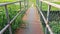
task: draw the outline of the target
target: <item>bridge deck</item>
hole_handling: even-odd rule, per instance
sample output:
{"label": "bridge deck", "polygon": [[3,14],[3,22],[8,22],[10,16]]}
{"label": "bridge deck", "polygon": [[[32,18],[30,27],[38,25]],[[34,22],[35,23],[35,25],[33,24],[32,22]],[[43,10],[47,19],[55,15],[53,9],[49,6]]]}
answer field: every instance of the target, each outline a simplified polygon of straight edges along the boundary
{"label": "bridge deck", "polygon": [[40,23],[40,19],[38,13],[38,12],[35,7],[32,6],[32,7],[28,9],[24,17],[23,16],[23,20],[27,22],[25,26],[27,26],[25,28],[21,28],[17,30],[16,34],[43,34],[42,24]]}

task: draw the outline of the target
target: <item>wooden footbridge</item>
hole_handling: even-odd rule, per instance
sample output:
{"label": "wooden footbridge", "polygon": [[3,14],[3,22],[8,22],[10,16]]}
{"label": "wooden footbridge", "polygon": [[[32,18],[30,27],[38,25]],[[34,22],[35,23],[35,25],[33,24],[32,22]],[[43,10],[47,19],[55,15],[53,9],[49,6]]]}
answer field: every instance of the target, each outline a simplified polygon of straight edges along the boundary
{"label": "wooden footbridge", "polygon": [[[32,6],[30,8],[28,7],[30,5],[27,3],[27,7],[23,7],[28,9],[25,9],[26,11],[25,15],[24,14],[23,21],[26,21],[26,26],[25,29],[20,28],[19,30],[17,30],[17,32],[15,32],[15,34],[48,34],[48,30],[50,34],[54,34],[51,28],[48,23],[49,23],[49,14],[50,14],[50,9],[51,9],[51,6],[55,7],[60,9],[60,5],[52,3],[47,1],[43,1],[43,0],[36,0],[36,7],[34,7],[33,3]],[[13,21],[20,15],[21,12],[22,12],[21,8],[20,8],[19,13],[17,13],[17,15],[11,21],[9,20],[8,8],[7,8],[7,5],[14,4],[14,3],[20,3],[20,7],[21,7],[22,4],[21,4],[23,1],[12,2],[13,3],[9,2],[9,3],[2,3],[2,4],[0,4],[0,8],[1,6],[4,6],[6,11],[6,17],[7,17],[8,24],[2,30],[0,30],[0,34],[3,34],[7,30],[7,28],[9,28],[9,32],[10,32],[10,34],[12,34],[13,33],[11,29],[11,25]],[[43,12],[42,12],[42,3],[46,3],[48,5],[48,9],[47,9],[47,18],[45,18],[44,14],[43,14]],[[40,21],[40,16],[42,16],[43,19],[46,27],[45,29],[45,33],[44,32],[41,21]],[[40,4],[40,7],[39,7]],[[39,3],[41,3],[39,4]],[[28,1],[27,1],[28,2]],[[25,3],[24,3],[25,4]]]}

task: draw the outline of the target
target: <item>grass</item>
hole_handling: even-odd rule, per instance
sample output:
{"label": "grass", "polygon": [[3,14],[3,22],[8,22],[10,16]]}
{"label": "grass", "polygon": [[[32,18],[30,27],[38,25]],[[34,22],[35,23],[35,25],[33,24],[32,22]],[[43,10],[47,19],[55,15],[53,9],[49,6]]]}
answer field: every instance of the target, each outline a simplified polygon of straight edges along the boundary
{"label": "grass", "polygon": [[9,2],[13,2],[18,0],[1,0],[3,1],[0,0],[0,3]]}
{"label": "grass", "polygon": [[[51,28],[54,34],[60,34],[60,15],[59,17],[60,12],[58,11],[54,11],[56,12],[51,11],[50,14],[49,21],[49,25]],[[44,33],[45,31],[45,27],[46,27],[44,22],[41,16],[41,20],[43,27]],[[46,17],[47,13],[47,11],[43,11],[44,16]]]}
{"label": "grass", "polygon": [[[48,9],[48,5],[44,3],[42,3],[42,10],[47,11]],[[60,9],[59,9],[55,7],[51,6],[51,11],[59,11]],[[59,2],[54,2],[57,4]],[[59,3],[60,5],[60,2]]]}
{"label": "grass", "polygon": [[[52,21],[49,21],[49,24],[54,34],[60,34],[60,20],[59,19],[60,19],[59,13],[60,14],[60,12],[57,11],[60,11],[60,9],[56,8],[55,7],[51,6],[51,11],[50,12],[51,12],[49,19]],[[42,3],[42,10],[43,10],[43,13],[45,17],[47,16],[47,12],[44,11],[47,11],[48,10],[48,5],[46,3]],[[43,29],[45,33],[45,24],[44,21],[42,21]],[[60,5],[60,2],[53,2],[53,3]],[[39,7],[41,6],[39,5]],[[44,12],[45,12],[45,13]]]}
{"label": "grass", "polygon": [[[12,26],[12,30],[14,33],[16,29],[19,28],[22,23],[23,23],[22,18],[23,17],[25,12],[23,10],[23,14],[22,12],[18,17],[11,25]],[[5,14],[5,10],[4,7],[0,7],[0,31],[4,26],[5,28],[5,26],[7,23],[7,19]],[[19,6],[14,4],[10,4],[12,5],[8,5],[8,8],[10,20],[13,20],[11,19],[15,17],[14,16],[20,11],[16,11],[19,9]],[[53,32],[60,34],[57,32],[60,31],[60,23],[58,27],[58,24],[56,24],[57,22],[55,24],[55,21],[52,21],[50,24],[50,25],[53,30]],[[48,7],[47,8],[48,5],[44,3],[43,4],[42,9],[45,11],[47,11]],[[9,0],[5,1],[7,0],[1,0],[3,1],[0,0],[0,2],[0,3],[5,2],[14,2],[16,0]],[[51,10],[54,11],[59,11],[59,9],[54,7],[52,7]],[[29,0],[29,2],[31,2],[35,4],[36,6],[36,0]],[[4,31],[4,34],[9,34],[9,33],[8,29],[5,33]],[[54,2],[52,3],[60,4],[60,2]],[[53,14],[52,12],[51,16]],[[54,16],[52,17],[54,18]],[[46,15],[46,14],[45,13],[45,15]],[[57,18],[57,17],[56,16],[56,18]],[[55,20],[56,19],[54,19],[54,20]],[[56,27],[56,25],[57,25],[57,26]]]}
{"label": "grass", "polygon": [[[48,5],[47,4],[42,2],[42,9],[43,11],[47,11],[48,9]],[[60,9],[59,9],[55,7],[51,6],[51,11],[60,11]],[[52,2],[52,3],[60,5],[60,2]],[[40,3],[40,2],[38,2],[39,4],[39,8],[41,4]]]}
{"label": "grass", "polygon": [[32,4],[36,5],[36,0],[29,0],[30,4],[31,7],[31,3]]}
{"label": "grass", "polygon": [[[8,8],[8,10],[10,21],[15,17],[13,16],[17,16],[15,15],[20,11],[17,11],[21,8],[20,5],[19,5],[12,4],[7,6]],[[25,10],[22,10],[22,12],[12,24],[11,23],[13,34],[14,34],[15,30],[20,27],[21,24],[24,23],[22,19],[23,15],[24,17]],[[4,8],[5,7],[0,7],[0,30],[5,27],[8,23],[7,24],[6,12]],[[5,34],[9,34],[8,28],[4,33]],[[23,6],[22,6],[23,8],[25,7]]]}
{"label": "grass", "polygon": [[54,2],[52,3],[60,4],[60,2]]}

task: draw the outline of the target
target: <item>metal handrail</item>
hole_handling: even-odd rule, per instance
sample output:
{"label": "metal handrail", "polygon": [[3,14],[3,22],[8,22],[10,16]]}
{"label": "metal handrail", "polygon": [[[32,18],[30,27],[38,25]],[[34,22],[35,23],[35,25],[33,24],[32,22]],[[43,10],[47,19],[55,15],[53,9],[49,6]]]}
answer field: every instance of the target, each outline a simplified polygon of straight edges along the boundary
{"label": "metal handrail", "polygon": [[9,29],[10,34],[12,34],[11,27],[10,23],[11,25],[12,23],[18,16],[22,11],[21,11],[21,7],[19,11],[21,12],[18,13],[17,14],[10,22],[10,18],[9,17],[7,5],[16,3],[20,3],[20,8],[21,6],[21,2],[23,1],[16,1],[18,2],[13,2],[5,3],[1,3],[0,6],[4,6],[5,7],[7,19],[8,23],[0,32],[0,34],[4,34],[3,33],[8,27]]}
{"label": "metal handrail", "polygon": [[43,2],[47,4],[60,9],[60,5],[58,4],[52,3],[47,1],[41,0],[38,1]]}
{"label": "metal handrail", "polygon": [[16,2],[12,2],[0,3],[0,6],[3,6],[11,4],[22,2],[23,1],[14,1]]}
{"label": "metal handrail", "polygon": [[53,34],[53,33],[48,23],[48,22],[45,17],[41,10],[40,11],[39,7],[37,7],[40,12],[40,14],[41,14],[44,21],[46,25],[46,26],[51,34]]}
{"label": "metal handrail", "polygon": [[[60,5],[53,3],[47,1],[41,0],[35,0],[37,1],[36,4],[38,4],[40,2],[40,7],[38,7],[39,5],[37,5],[37,9],[40,11],[40,15],[41,15],[46,25],[46,30],[48,31],[49,29],[50,34],[54,34],[50,27],[48,23],[49,23],[49,15],[51,7],[52,6],[60,9]],[[47,14],[47,18],[46,19],[42,11],[42,3],[46,3],[48,6]],[[48,34],[46,31],[45,34]]]}

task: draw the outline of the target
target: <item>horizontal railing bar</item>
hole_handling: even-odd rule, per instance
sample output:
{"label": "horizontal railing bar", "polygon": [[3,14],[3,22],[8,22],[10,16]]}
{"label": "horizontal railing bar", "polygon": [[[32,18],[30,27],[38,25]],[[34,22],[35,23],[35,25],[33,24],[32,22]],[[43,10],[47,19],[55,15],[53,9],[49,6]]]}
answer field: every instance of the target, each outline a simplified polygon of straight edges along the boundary
{"label": "horizontal railing bar", "polygon": [[4,3],[0,3],[0,6],[3,6],[11,4],[22,2],[23,1],[15,1],[17,2],[12,2]]}
{"label": "horizontal railing bar", "polygon": [[48,29],[50,33],[50,34],[54,34],[53,33],[48,23],[47,22],[47,21],[42,12],[39,8],[38,5],[37,7],[40,12],[40,14],[41,14],[44,21],[46,25],[46,26]]}
{"label": "horizontal railing bar", "polygon": [[10,25],[11,24],[7,24],[0,32],[0,34],[2,34]]}
{"label": "horizontal railing bar", "polygon": [[21,12],[22,14],[22,11],[18,13],[17,14],[10,22],[10,23],[5,26],[0,32],[0,34],[2,34],[10,25],[19,15]]}
{"label": "horizontal railing bar", "polygon": [[52,3],[47,1],[41,0],[39,1],[42,2],[43,2],[47,4],[55,7],[60,9],[60,5],[58,4]]}

